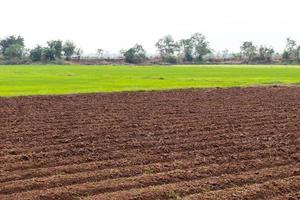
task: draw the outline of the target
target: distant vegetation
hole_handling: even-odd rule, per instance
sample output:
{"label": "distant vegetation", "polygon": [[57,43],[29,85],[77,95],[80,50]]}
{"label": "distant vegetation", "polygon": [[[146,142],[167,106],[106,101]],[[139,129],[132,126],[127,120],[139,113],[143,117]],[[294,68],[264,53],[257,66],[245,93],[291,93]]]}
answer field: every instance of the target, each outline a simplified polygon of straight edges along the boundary
{"label": "distant vegetation", "polygon": [[[221,52],[217,52],[210,48],[209,43],[204,35],[200,33],[194,33],[191,37],[175,41],[171,35],[164,36],[155,43],[159,55],[149,57],[142,45],[137,44],[131,48],[120,51],[120,58],[110,59],[111,63],[149,64],[187,64],[216,63],[241,64],[268,64],[272,63],[285,64],[295,64],[300,63],[300,45],[294,40],[287,38],[286,42],[286,46],[282,53],[276,52],[272,47],[264,46],[258,46],[250,41],[246,41],[241,44],[240,52],[230,52],[227,50]],[[82,57],[83,51],[75,45],[72,41],[52,40],[48,41],[46,46],[37,45],[35,48],[31,49],[26,48],[24,42],[24,38],[20,36],[9,36],[0,40],[0,64],[20,64],[43,63],[47,63],[62,64],[68,62],[80,62]],[[98,60],[106,60],[110,58],[105,57],[103,49],[99,48],[96,52]],[[85,58],[87,61],[92,58]]]}

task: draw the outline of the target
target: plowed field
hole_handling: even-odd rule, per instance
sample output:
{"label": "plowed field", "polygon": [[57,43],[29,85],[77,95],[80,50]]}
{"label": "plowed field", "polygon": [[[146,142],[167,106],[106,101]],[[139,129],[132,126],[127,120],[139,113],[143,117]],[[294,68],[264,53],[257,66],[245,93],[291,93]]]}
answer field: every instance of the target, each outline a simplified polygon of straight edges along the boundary
{"label": "plowed field", "polygon": [[143,92],[57,96],[47,96],[0,98],[0,199],[94,199],[142,199],[250,199],[300,199],[300,87],[253,87],[247,88],[184,90],[177,90],[161,92]]}

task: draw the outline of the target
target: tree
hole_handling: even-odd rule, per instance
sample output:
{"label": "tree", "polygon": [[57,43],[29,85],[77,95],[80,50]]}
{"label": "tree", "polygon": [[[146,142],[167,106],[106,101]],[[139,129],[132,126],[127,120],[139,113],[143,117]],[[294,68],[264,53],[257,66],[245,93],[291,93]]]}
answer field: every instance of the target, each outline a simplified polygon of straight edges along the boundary
{"label": "tree", "polygon": [[204,56],[211,53],[212,52],[210,48],[209,47],[209,43],[210,42],[206,41],[206,37],[203,34],[199,33],[195,33],[191,38],[193,46],[194,46],[194,56],[197,61],[202,61]]}
{"label": "tree", "polygon": [[180,42],[180,46],[182,47],[183,55],[183,57],[184,61],[192,62],[193,60],[193,52],[194,46],[192,40],[193,39],[182,39]]}
{"label": "tree", "polygon": [[0,52],[3,54],[5,54],[6,49],[10,46],[13,45],[18,45],[18,47],[23,47],[23,48],[25,47],[24,42],[24,38],[20,36],[8,36],[8,37],[2,40],[0,40]]}
{"label": "tree", "polygon": [[123,56],[125,57],[125,61],[129,63],[137,64],[138,63],[142,63],[146,58],[146,52],[142,46],[143,45],[136,44],[135,46],[125,51],[123,51]]}
{"label": "tree", "polygon": [[49,41],[47,42],[48,46],[48,49],[45,51],[52,51],[53,56],[54,54],[54,59],[60,59],[62,54],[62,41],[60,40],[51,40],[53,41]]}
{"label": "tree", "polygon": [[291,54],[297,53],[296,52],[297,47],[297,43],[296,41],[291,39],[292,38],[287,38],[286,45],[286,46],[285,50]]}
{"label": "tree", "polygon": [[44,62],[51,61],[55,60],[55,51],[52,49],[48,47],[46,47],[42,49],[42,59]]}
{"label": "tree", "polygon": [[5,49],[4,55],[5,59],[10,60],[21,60],[23,56],[24,48],[25,47],[19,44],[13,44],[9,46]]}
{"label": "tree", "polygon": [[232,56],[228,49],[224,49],[226,50],[221,51],[221,56],[223,60],[224,58],[224,60],[229,58],[232,57]]}
{"label": "tree", "polygon": [[249,62],[253,61],[254,58],[257,54],[257,48],[253,43],[253,42],[246,41],[248,42],[244,42],[240,48],[241,50],[241,54],[244,59],[249,63]]}
{"label": "tree", "polygon": [[70,41],[66,41],[63,46],[62,49],[64,53],[65,57],[66,55],[66,60],[68,60],[74,55],[76,47],[74,43]]}
{"label": "tree", "polygon": [[34,62],[41,61],[42,59],[43,49],[42,47],[38,45],[38,46],[31,50],[30,53],[30,59]]}
{"label": "tree", "polygon": [[158,49],[160,53],[160,55],[163,59],[164,61],[172,63],[176,62],[176,57],[175,53],[179,51],[179,47],[178,43],[174,41],[173,37],[170,35],[168,35],[160,39],[159,40],[155,45]]}
{"label": "tree", "polygon": [[291,39],[292,38],[287,38],[286,42],[286,46],[282,56],[284,60],[288,61],[289,60],[295,60],[299,58],[299,53],[297,43],[296,41]]}
{"label": "tree", "polygon": [[285,61],[288,61],[290,56],[289,57],[289,53],[286,51],[284,51],[282,55],[282,59]]}
{"label": "tree", "polygon": [[200,33],[194,33],[190,38],[181,40],[180,43],[181,48],[183,52],[183,55],[184,61],[188,61],[190,62],[194,60],[197,61],[202,61],[204,56],[211,53],[212,52],[210,48],[209,47],[209,43],[204,35]]}
{"label": "tree", "polygon": [[75,56],[76,56],[79,61],[83,53],[83,50],[80,48],[76,48],[75,51]]}
{"label": "tree", "polygon": [[101,58],[103,57],[104,50],[102,49],[97,49],[97,55],[100,59]]}
{"label": "tree", "polygon": [[300,61],[300,46],[298,46],[297,51],[297,59],[299,63]]}
{"label": "tree", "polygon": [[271,62],[273,56],[275,52],[273,48],[269,47],[270,48],[262,46],[261,46],[258,51],[258,58],[260,61],[267,62],[267,63]]}

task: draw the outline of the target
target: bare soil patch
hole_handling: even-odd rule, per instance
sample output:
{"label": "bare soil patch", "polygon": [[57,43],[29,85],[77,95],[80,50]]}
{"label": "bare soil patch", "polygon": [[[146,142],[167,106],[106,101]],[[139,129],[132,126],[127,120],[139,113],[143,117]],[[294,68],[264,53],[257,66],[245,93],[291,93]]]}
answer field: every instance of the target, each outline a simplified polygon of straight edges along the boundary
{"label": "bare soil patch", "polygon": [[300,188],[300,87],[263,87],[216,89],[177,90],[160,92],[139,92],[100,94],[0,98],[0,199],[131,199],[280,199],[298,199]]}

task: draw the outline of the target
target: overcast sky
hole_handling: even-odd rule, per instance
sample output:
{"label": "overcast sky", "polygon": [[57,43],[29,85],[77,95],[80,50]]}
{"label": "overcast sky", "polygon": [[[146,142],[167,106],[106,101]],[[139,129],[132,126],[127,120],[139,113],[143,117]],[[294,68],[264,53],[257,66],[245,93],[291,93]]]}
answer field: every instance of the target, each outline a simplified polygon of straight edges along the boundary
{"label": "overcast sky", "polygon": [[47,40],[54,39],[72,40],[87,53],[94,53],[98,47],[113,52],[117,52],[122,48],[128,48],[137,43],[142,44],[146,50],[152,53],[156,52],[154,44],[161,37],[168,34],[174,35],[175,40],[190,36],[193,32],[200,32],[206,35],[213,49],[218,50],[228,49],[232,51],[237,51],[242,41],[251,40],[258,44],[270,45],[280,52],[284,47],[286,38],[291,37],[300,42],[300,0],[0,0],[0,38],[13,34],[20,34],[25,38],[27,46],[31,48],[38,44],[44,45]]}

